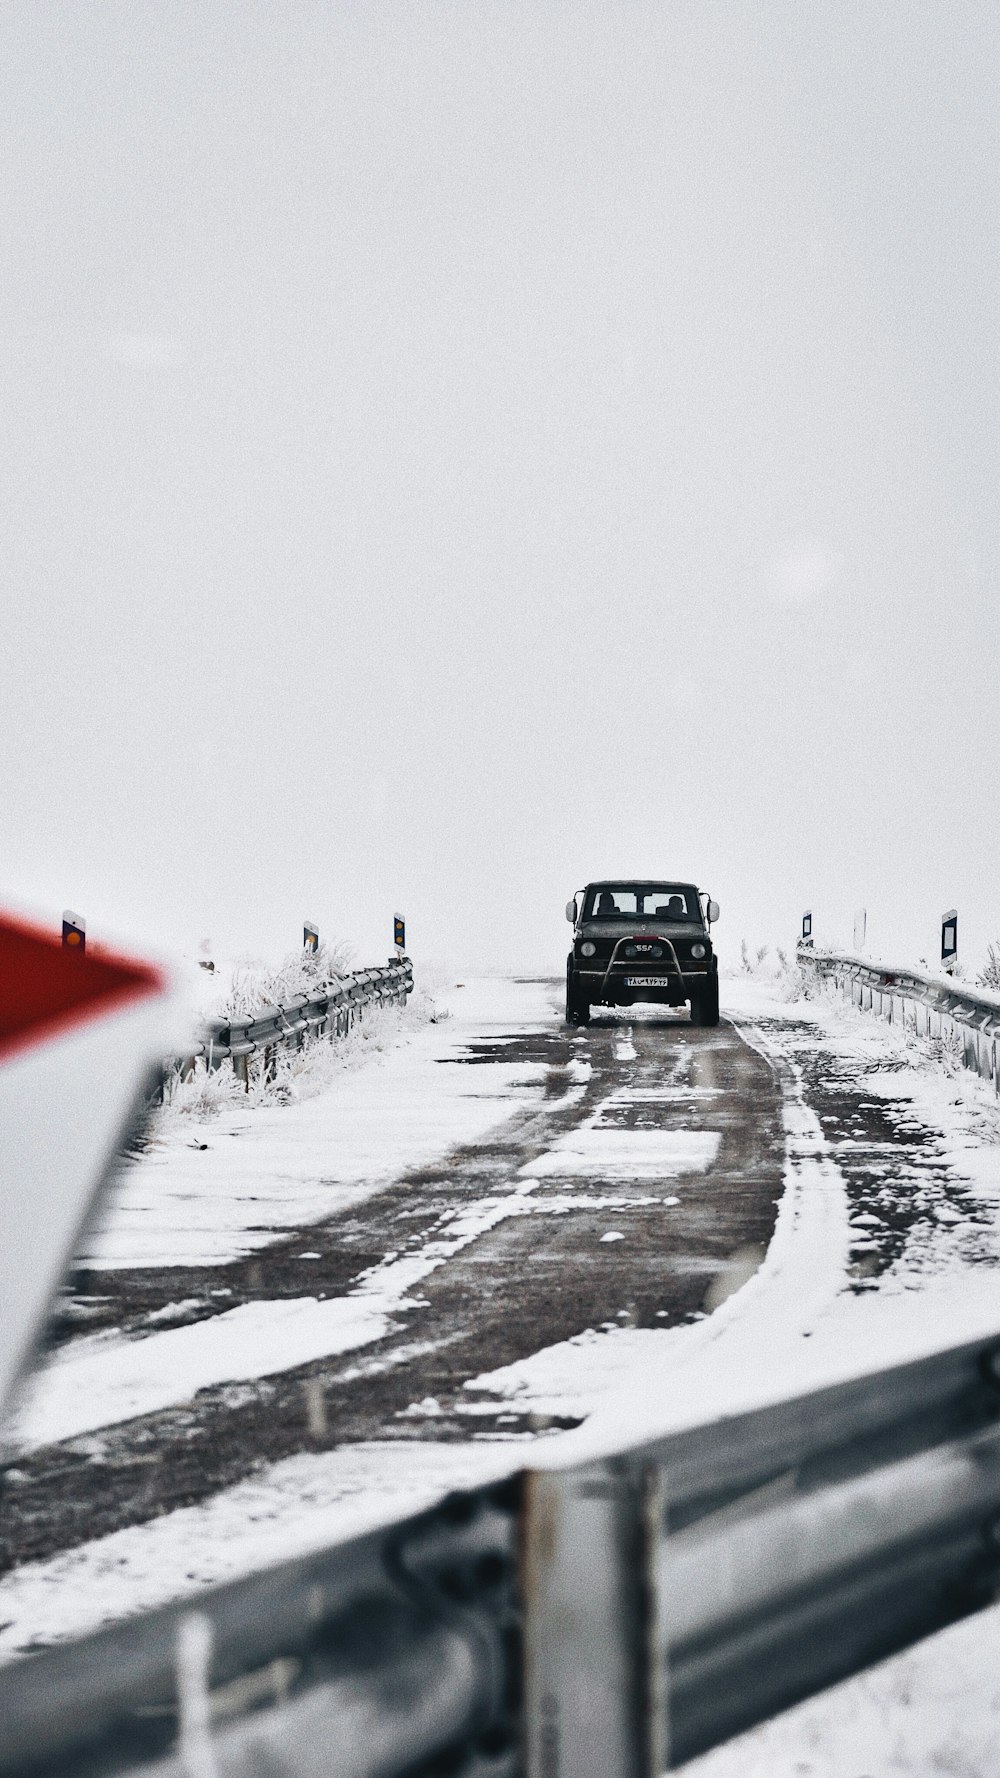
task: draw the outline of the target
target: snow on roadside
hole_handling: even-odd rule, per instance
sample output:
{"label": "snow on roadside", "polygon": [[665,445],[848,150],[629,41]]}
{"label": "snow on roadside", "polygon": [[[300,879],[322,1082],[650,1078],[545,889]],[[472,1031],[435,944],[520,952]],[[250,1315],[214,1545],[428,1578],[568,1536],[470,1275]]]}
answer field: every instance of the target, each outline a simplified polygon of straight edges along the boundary
{"label": "snow on roadside", "polygon": [[478,1140],[497,1124],[535,1100],[546,1070],[523,1062],[471,1069],[460,1059],[468,1043],[510,1030],[539,1030],[551,1022],[550,991],[498,979],[473,983],[439,997],[447,1019],[408,1031],[405,1011],[399,1015],[399,1040],[371,1057],[368,1067],[337,1067],[335,1045],[329,1045],[333,1072],[323,1091],[298,1103],[248,1109],[238,1100],[228,1102],[209,1120],[178,1119],[149,1152],[123,1170],[78,1263],[98,1270],[127,1267],[216,1264],[259,1249],[283,1234],[356,1204],[407,1168],[430,1164],[461,1143]]}
{"label": "snow on roadside", "polygon": [[996,1778],[1000,1741],[1000,1667],[995,1656],[1000,1636],[1000,1608],[992,1607],[961,1622],[684,1765],[685,1778]]}
{"label": "snow on roadside", "polygon": [[[1000,1636],[1000,1607],[992,1607],[922,1642],[697,1759],[684,1768],[688,1778],[869,1778],[897,1772],[912,1778],[995,1778],[1000,1731],[1000,1673],[995,1656]],[[898,1264],[864,1297],[841,1295],[834,1313],[814,1329],[807,1354],[784,1353],[780,1375],[789,1392],[914,1357],[966,1339],[989,1336],[1000,1328],[1000,1279],[992,1266],[963,1266],[947,1243],[918,1268]],[[931,1048],[842,1000],[826,995],[784,1010],[815,1029],[817,1046],[866,1059],[865,1094],[910,1102],[920,1120],[939,1135],[940,1151],[950,1166],[994,1206],[1000,1189],[999,1113],[993,1091],[967,1071],[935,1063]],[[743,980],[728,995],[747,1013],[773,1017],[775,1008],[755,984]]]}

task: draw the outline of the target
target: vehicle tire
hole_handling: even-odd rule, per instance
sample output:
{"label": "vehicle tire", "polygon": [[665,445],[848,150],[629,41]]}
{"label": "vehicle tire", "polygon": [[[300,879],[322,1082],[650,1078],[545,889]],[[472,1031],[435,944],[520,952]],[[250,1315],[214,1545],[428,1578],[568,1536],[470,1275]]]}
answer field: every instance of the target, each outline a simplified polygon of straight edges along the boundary
{"label": "vehicle tire", "polygon": [[719,1025],[719,989],[717,976],[712,976],[700,992],[692,996],[690,1018],[693,1025],[704,1027],[713,1027]]}
{"label": "vehicle tire", "polygon": [[590,1020],[590,1003],[580,995],[571,966],[567,967],[566,1022],[571,1025],[579,1025],[588,1024]]}

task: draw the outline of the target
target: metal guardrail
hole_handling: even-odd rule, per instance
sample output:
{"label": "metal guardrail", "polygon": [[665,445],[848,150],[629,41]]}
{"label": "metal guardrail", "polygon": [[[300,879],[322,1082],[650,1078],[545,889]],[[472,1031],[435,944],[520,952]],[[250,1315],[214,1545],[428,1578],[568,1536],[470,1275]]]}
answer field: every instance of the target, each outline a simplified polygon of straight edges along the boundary
{"label": "metal guardrail", "polygon": [[0,1778],[99,1778],[123,1773],[177,1778],[650,1778],[993,1600],[1000,1584],[1000,1335],[783,1403],[722,1419],[571,1470],[528,1471],[398,1524],[0,1670]]}
{"label": "metal guardrail", "polygon": [[313,994],[298,996],[280,1006],[264,1007],[251,1017],[207,1022],[191,1050],[165,1060],[164,1079],[189,1077],[199,1062],[212,1071],[229,1061],[237,1077],[248,1083],[250,1068],[256,1058],[267,1072],[279,1052],[300,1049],[314,1037],[344,1037],[367,1005],[403,1004],[414,987],[412,964],[408,958],[391,958],[386,966],[366,969],[330,981],[319,981]]}
{"label": "metal guardrail", "polygon": [[799,965],[808,967],[861,1007],[913,1031],[916,1035],[948,1041],[966,1065],[992,1084],[1000,1094],[1000,997],[908,968],[898,968],[848,954],[815,952],[807,945],[799,945],[796,955]]}

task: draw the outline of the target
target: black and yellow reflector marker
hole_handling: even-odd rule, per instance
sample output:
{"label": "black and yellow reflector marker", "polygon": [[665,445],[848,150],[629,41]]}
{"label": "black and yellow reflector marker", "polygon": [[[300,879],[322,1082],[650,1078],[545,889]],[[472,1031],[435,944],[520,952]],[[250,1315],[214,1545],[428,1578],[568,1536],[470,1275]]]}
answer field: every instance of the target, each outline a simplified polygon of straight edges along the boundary
{"label": "black and yellow reflector marker", "polygon": [[395,947],[401,951],[405,950],[405,922],[404,917],[396,914],[393,921],[394,933],[393,942]]}
{"label": "black and yellow reflector marker", "polygon": [[62,943],[64,947],[75,950],[81,954],[85,951],[86,937],[86,924],[85,919],[69,910],[65,910],[62,919]]}
{"label": "black and yellow reflector marker", "polygon": [[307,922],[304,926],[303,933],[303,948],[309,954],[314,954],[318,952],[319,938],[317,927]]}

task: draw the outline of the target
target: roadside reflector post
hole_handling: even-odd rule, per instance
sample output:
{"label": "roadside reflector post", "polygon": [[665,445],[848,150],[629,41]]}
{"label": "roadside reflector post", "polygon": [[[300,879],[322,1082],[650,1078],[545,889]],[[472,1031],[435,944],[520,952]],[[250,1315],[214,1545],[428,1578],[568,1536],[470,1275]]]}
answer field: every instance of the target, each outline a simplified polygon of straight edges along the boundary
{"label": "roadside reflector post", "polygon": [[941,962],[943,970],[952,974],[958,961],[957,927],[957,911],[953,909],[943,914],[941,920]]}
{"label": "roadside reflector post", "polygon": [[856,955],[863,954],[866,940],[866,908],[860,908],[855,912],[854,921],[854,937],[853,948]]}
{"label": "roadside reflector post", "polygon": [[83,917],[69,910],[65,910],[62,917],[62,945],[68,949],[74,950],[81,954],[85,953],[86,941],[86,923]]}
{"label": "roadside reflector post", "polygon": [[812,914],[811,910],[807,910],[802,917],[801,943],[804,945],[811,945],[813,941],[812,938]]}
{"label": "roadside reflector post", "polygon": [[305,952],[310,955],[314,955],[318,952],[319,944],[318,928],[313,924],[306,922],[303,929],[303,947]]}
{"label": "roadside reflector post", "polygon": [[405,950],[405,919],[401,914],[395,914],[393,924],[393,944],[401,955]]}

